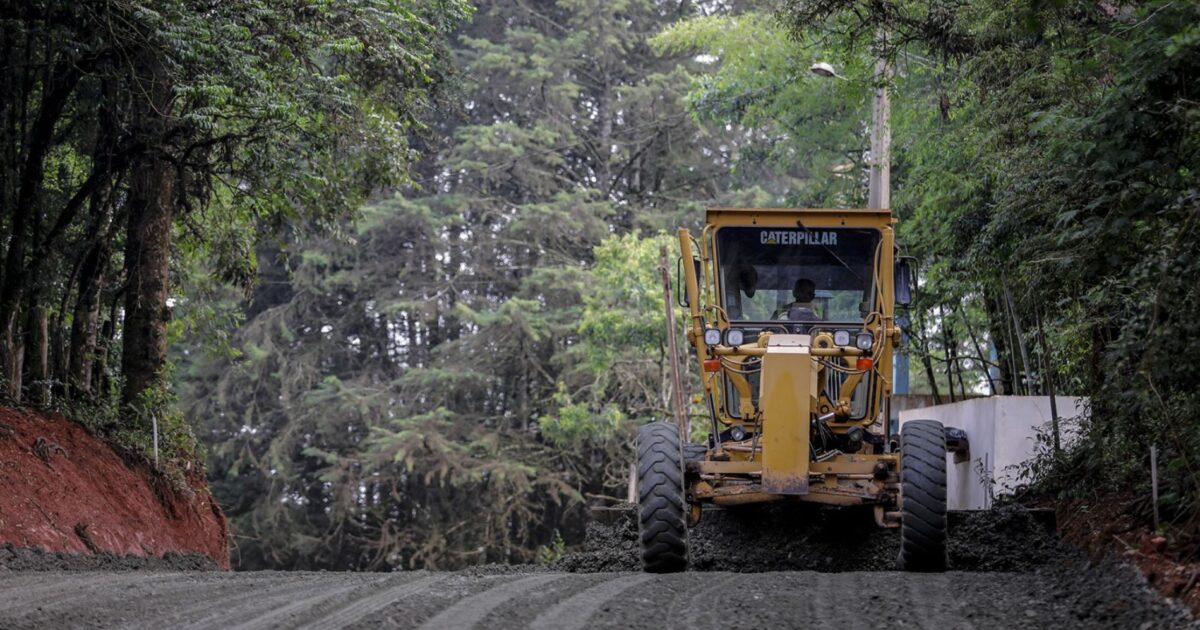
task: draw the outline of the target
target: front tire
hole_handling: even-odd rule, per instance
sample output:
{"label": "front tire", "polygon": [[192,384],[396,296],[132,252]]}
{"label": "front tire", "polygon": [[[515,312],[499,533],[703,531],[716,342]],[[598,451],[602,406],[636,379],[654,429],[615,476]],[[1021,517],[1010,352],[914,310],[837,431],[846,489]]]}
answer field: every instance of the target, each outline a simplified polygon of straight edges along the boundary
{"label": "front tire", "polygon": [[652,422],[639,428],[637,443],[638,462],[637,469],[637,481],[639,509],[639,533],[644,571],[654,573],[681,572],[687,568],[687,508],[684,490],[684,471],[681,445],[677,426],[664,422]]}
{"label": "front tire", "polygon": [[929,420],[915,420],[904,423],[901,430],[901,481],[902,503],[901,544],[899,563],[901,570],[921,572],[943,572],[947,565],[947,483],[946,448],[944,428],[940,422]]}

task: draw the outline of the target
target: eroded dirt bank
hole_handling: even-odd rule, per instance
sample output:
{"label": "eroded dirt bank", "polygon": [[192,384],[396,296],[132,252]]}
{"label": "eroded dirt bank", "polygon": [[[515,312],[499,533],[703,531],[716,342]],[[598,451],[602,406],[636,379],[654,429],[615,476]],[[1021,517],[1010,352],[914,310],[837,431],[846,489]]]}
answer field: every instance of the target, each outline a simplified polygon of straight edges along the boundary
{"label": "eroded dirt bank", "polygon": [[[151,472],[145,465],[127,462],[107,444],[88,433],[83,427],[55,414],[41,415],[0,406],[0,568],[119,568],[160,566],[185,569],[197,564],[194,554],[204,556],[217,566],[229,568],[228,531],[225,517],[208,492],[205,480],[195,473],[186,481],[174,484]],[[159,557],[159,561],[140,563],[137,557]]]}

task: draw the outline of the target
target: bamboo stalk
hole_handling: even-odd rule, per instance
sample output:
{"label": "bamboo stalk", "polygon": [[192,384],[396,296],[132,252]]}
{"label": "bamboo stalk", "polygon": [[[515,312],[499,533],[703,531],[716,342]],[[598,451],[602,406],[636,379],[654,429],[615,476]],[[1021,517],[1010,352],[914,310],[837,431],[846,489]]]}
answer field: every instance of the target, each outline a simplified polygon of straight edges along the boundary
{"label": "bamboo stalk", "polygon": [[1048,349],[1044,333],[1040,311],[1035,314],[1042,357],[1043,380],[1043,386],[1049,397],[1052,420],[1052,433],[1054,450],[1056,454],[1061,453],[1060,421],[1057,406],[1055,389],[1052,374]]}
{"label": "bamboo stalk", "polygon": [[1002,272],[1001,277],[1004,295],[1015,332],[1017,344],[1020,352],[1023,371],[1023,377],[1021,380],[1024,385],[1027,394],[1033,393],[1031,388],[1032,382],[1030,375],[1030,367],[1031,363],[1028,351],[1020,321],[1015,309],[1015,305],[1009,285],[1007,281],[1007,276],[1006,272]]}

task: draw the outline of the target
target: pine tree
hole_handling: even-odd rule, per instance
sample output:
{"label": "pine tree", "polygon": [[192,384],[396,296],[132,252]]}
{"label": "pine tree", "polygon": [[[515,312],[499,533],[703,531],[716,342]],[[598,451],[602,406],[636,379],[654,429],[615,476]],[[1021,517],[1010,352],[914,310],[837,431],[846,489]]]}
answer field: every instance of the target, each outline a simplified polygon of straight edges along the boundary
{"label": "pine tree", "polygon": [[630,345],[623,378],[597,378],[597,365],[579,351],[584,310],[602,308],[595,296],[620,277],[592,275],[596,247],[614,234],[651,233],[695,218],[706,203],[733,200],[724,190],[730,169],[722,148],[732,134],[700,128],[683,101],[695,61],[651,51],[648,38],[691,11],[686,3],[564,1],[493,2],[460,31],[454,49],[460,80],[457,110],[442,113],[417,145],[422,154],[414,186],[395,189],[364,209],[360,220],[338,237],[294,240],[271,258],[283,261],[269,288],[264,282],[236,339],[242,359],[197,365],[187,379],[189,416],[206,428],[216,491],[247,540],[239,549],[246,567],[455,567],[482,561],[528,560],[562,528],[578,534],[587,493],[615,493],[623,484],[629,418],[647,419],[663,412],[661,334]]}

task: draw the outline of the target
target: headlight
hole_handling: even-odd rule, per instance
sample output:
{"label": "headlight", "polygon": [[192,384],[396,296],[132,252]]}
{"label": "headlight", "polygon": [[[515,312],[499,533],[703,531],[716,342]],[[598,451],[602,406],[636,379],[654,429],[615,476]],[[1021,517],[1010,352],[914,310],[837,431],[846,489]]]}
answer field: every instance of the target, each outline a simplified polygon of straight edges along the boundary
{"label": "headlight", "polygon": [[850,343],[850,334],[848,331],[841,330],[834,332],[833,338],[834,344],[838,346],[848,346]]}
{"label": "headlight", "polygon": [[732,347],[740,346],[744,341],[744,334],[743,330],[731,328],[725,332],[725,344]]}
{"label": "headlight", "polygon": [[856,347],[864,351],[872,350],[874,343],[873,335],[868,332],[862,332],[857,335],[855,341]]}
{"label": "headlight", "polygon": [[707,346],[716,346],[720,344],[721,340],[721,333],[719,329],[713,328],[707,328],[704,333],[704,340]]}

